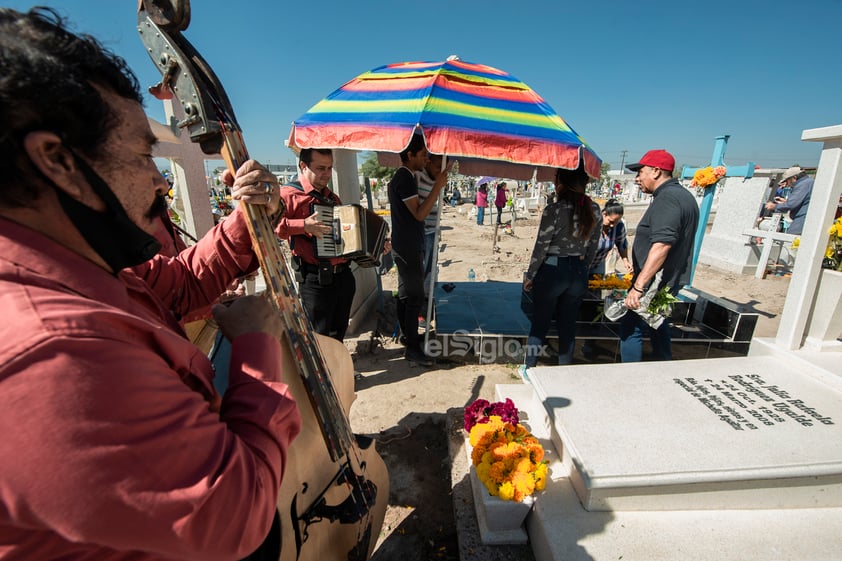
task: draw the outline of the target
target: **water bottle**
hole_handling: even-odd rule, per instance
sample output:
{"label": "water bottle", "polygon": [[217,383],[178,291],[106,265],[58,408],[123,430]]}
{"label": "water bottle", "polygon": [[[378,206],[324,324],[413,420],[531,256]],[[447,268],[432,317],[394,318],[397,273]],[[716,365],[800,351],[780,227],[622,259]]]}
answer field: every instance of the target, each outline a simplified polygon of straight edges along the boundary
{"label": "water bottle", "polygon": [[468,281],[473,282],[475,281],[476,277],[476,276],[475,272],[473,268],[470,268],[467,275],[468,279]]}

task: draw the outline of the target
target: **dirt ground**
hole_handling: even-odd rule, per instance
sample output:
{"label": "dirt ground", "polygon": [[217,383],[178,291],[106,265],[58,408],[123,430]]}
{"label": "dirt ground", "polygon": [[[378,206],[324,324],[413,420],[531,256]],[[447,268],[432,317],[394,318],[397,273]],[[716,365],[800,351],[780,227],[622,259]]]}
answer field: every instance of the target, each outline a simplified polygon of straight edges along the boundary
{"label": "dirt ground", "polygon": [[[381,561],[459,560],[460,556],[453,510],[452,484],[448,451],[448,436],[461,428],[446,419],[478,397],[494,399],[494,385],[501,383],[520,383],[512,364],[444,363],[431,368],[411,366],[402,359],[403,348],[389,338],[394,319],[371,318],[365,331],[345,341],[354,359],[355,368],[362,376],[356,383],[357,399],[350,412],[354,431],[372,436],[390,471],[391,490],[386,519],[373,560]],[[463,205],[445,208],[442,217],[439,281],[466,281],[469,269],[474,269],[478,281],[520,282],[529,260],[537,230],[539,215],[533,212],[529,217],[517,219],[508,234],[503,228],[496,231],[486,214],[486,225],[480,226],[470,216],[471,205]],[[693,286],[703,291],[728,300],[760,315],[755,336],[767,337],[775,335],[789,282],[789,276],[762,279],[725,272],[701,264],[696,271]],[[625,217],[631,235],[646,206],[627,206]],[[382,277],[384,293],[390,295],[397,282],[395,270]]]}

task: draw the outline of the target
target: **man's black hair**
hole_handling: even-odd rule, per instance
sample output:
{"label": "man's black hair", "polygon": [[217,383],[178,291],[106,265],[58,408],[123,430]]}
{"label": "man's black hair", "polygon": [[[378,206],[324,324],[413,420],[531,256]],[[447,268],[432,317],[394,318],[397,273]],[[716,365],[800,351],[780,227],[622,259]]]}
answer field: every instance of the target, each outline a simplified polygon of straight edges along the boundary
{"label": "man's black hair", "polygon": [[304,163],[308,165],[312,162],[314,152],[323,155],[332,157],[333,153],[331,149],[309,148],[305,148],[301,150],[299,156],[299,160]]}
{"label": "man's black hair", "polygon": [[419,134],[414,134],[409,144],[400,154],[400,158],[402,162],[408,161],[410,153],[414,154],[425,148],[425,142],[423,136]]}
{"label": "man's black hair", "polygon": [[94,85],[128,99],[143,103],[139,84],[123,59],[107,50],[91,35],[77,35],[69,30],[67,21],[51,8],[35,7],[25,14],[9,8],[0,8],[0,194],[5,205],[19,207],[28,205],[39,196],[34,187],[24,179],[33,173],[23,156],[22,141],[29,132],[41,130],[56,133],[68,148],[92,158],[97,157],[116,122],[116,116]]}

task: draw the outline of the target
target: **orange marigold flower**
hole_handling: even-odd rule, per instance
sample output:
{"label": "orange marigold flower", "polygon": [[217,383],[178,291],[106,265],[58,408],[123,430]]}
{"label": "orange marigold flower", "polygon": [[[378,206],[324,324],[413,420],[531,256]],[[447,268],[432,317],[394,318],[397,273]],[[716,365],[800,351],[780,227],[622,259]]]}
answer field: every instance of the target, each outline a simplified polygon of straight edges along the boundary
{"label": "orange marigold flower", "polygon": [[517,473],[513,476],[511,485],[514,487],[514,500],[520,502],[527,496],[531,494],[535,491],[535,483],[533,478],[527,473]]}
{"label": "orange marigold flower", "polygon": [[530,460],[535,463],[538,463],[542,461],[544,456],[544,450],[541,444],[536,442],[528,446]]}
{"label": "orange marigold flower", "polygon": [[500,446],[496,447],[493,451],[493,455],[495,459],[501,460],[505,459],[509,459],[517,457],[520,453],[521,446],[515,442],[509,442],[504,446]]}
{"label": "orange marigold flower", "polygon": [[508,478],[508,472],[505,462],[499,461],[491,464],[488,474],[488,477],[493,481],[498,484],[502,483]]}

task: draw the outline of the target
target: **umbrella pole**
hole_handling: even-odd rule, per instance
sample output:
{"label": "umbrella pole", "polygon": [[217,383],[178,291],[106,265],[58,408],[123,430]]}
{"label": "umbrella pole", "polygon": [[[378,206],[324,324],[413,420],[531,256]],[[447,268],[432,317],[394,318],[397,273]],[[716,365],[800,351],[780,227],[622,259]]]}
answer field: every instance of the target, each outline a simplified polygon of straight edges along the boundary
{"label": "umbrella pole", "polygon": [[[432,315],[434,295],[434,288],[437,282],[438,262],[438,251],[440,239],[440,229],[441,215],[443,211],[443,198],[445,189],[442,188],[438,195],[438,211],[436,215],[436,225],[434,239],[434,248],[433,252],[428,293],[426,321],[425,322],[424,346],[425,352],[429,353],[430,326],[432,319]],[[442,158],[442,162],[441,173],[444,173],[446,169],[447,157],[445,153]]]}

